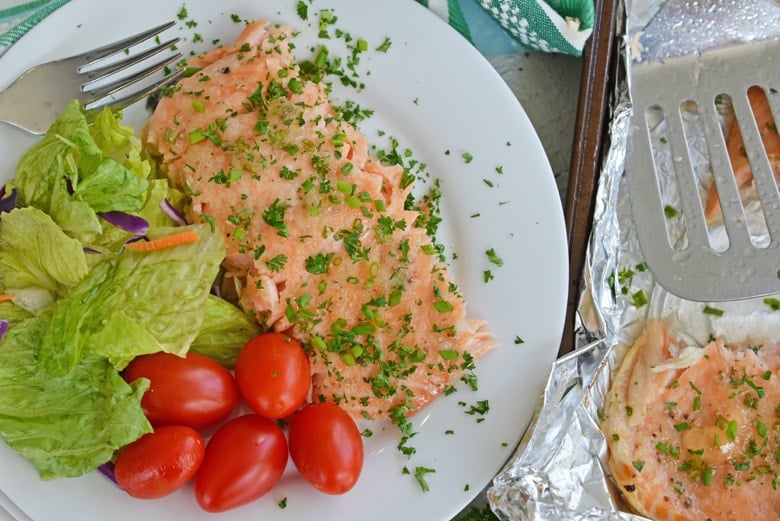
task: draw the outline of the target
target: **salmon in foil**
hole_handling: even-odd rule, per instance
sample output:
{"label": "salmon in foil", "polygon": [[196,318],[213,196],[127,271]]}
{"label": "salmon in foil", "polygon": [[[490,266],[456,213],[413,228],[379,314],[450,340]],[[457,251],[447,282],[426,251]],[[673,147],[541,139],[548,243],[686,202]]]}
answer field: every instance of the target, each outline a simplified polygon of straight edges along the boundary
{"label": "salmon in foil", "polygon": [[662,322],[649,320],[644,330],[628,352],[613,380],[604,405],[602,428],[609,446],[608,464],[624,498],[641,514],[658,521],[710,520],[714,521],[767,520],[780,518],[780,344],[732,346],[717,338],[704,347],[682,345],[673,339]]}

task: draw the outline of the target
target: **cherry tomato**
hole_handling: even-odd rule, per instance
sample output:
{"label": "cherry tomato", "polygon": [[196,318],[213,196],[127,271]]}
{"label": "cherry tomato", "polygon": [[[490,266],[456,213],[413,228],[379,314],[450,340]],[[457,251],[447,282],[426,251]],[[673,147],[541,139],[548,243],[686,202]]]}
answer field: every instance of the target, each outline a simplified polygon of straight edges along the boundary
{"label": "cherry tomato", "polygon": [[195,479],[195,496],[201,508],[208,512],[222,512],[251,502],[267,493],[278,481],[284,472],[288,458],[287,442],[283,431],[274,421],[254,414],[247,414],[230,420],[219,428],[207,444],[204,460]]}
{"label": "cherry tomato", "polygon": [[288,416],[301,406],[306,398],[311,382],[310,365],[307,357],[301,346],[295,339],[280,333],[265,333],[251,338],[240,351],[235,366],[235,376],[241,396],[255,413],[268,418],[276,419]]}
{"label": "cherry tomato", "polygon": [[227,418],[238,402],[238,390],[234,379],[228,370],[209,358],[193,352],[189,353],[184,357],[162,352],[137,357],[128,365],[124,372],[124,378],[129,382],[141,377],[149,379],[151,383],[141,402],[144,412],[153,426],[171,425],[187,425],[197,429],[216,424]]}
{"label": "cherry tomato", "polygon": [[305,407],[293,417],[288,430],[290,455],[300,474],[317,489],[328,494],[342,494],[350,490],[356,483],[362,470],[364,455],[362,437],[356,424],[349,414],[333,403],[314,403]]}
{"label": "cherry tomato", "polygon": [[191,427],[183,426],[162,426],[147,434],[122,449],[117,458],[114,468],[114,476],[120,487],[133,497],[144,499],[152,499],[169,495],[183,486],[194,477],[204,458],[205,444],[201,435]]}

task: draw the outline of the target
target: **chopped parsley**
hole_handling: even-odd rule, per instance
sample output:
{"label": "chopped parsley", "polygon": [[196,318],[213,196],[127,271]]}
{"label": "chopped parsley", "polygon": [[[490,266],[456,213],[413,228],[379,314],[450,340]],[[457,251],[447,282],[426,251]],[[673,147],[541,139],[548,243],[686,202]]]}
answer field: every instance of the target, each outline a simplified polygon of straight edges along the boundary
{"label": "chopped parsley", "polygon": [[416,480],[420,486],[423,492],[428,492],[430,489],[425,477],[428,474],[437,472],[432,468],[420,466],[416,466],[414,472],[414,476]]}
{"label": "chopped parsley", "polygon": [[648,303],[648,299],[646,295],[643,290],[639,289],[639,290],[632,294],[632,300],[635,307],[640,308]]}
{"label": "chopped parsley", "polygon": [[497,255],[494,248],[490,248],[485,252],[489,262],[499,267],[503,265],[503,259]]}
{"label": "chopped parsley", "polygon": [[780,310],[780,299],[775,298],[771,297],[763,298],[763,302],[774,311],[776,311]]}
{"label": "chopped parsley", "polygon": [[314,256],[307,257],[305,263],[307,272],[315,275],[328,274],[334,254],[332,253],[322,253]]}
{"label": "chopped parsley", "polygon": [[287,207],[287,206],[280,203],[277,198],[267,209],[263,211],[262,217],[265,223],[273,227],[277,230],[277,234],[281,237],[288,237],[289,235],[288,227],[284,222],[284,217]]}
{"label": "chopped parsley", "polygon": [[382,52],[386,53],[390,48],[392,44],[391,38],[387,37],[383,40],[383,41],[376,49],[376,51]]}
{"label": "chopped parsley", "polygon": [[286,264],[287,260],[287,256],[284,254],[280,254],[266,261],[266,264],[269,270],[273,272],[278,272],[282,270]]}
{"label": "chopped parsley", "polygon": [[296,3],[296,7],[297,15],[303,20],[308,20],[308,6],[304,1],[300,0]]}
{"label": "chopped parsley", "polygon": [[723,315],[725,312],[721,309],[707,305],[703,308],[703,313],[706,314],[719,317]]}

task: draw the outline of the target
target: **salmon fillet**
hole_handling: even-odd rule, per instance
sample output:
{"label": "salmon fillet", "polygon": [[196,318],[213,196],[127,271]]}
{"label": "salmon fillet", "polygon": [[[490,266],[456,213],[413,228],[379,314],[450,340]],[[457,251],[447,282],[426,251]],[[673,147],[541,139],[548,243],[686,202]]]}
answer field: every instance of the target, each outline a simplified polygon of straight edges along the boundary
{"label": "salmon fillet", "polygon": [[682,348],[673,341],[662,323],[650,319],[643,332],[630,349],[613,379],[603,412],[602,430],[607,440],[609,468],[625,499],[641,514],[659,521],[780,519],[780,429],[780,349],[777,344],[740,348],[726,345],[722,339],[712,342],[703,348],[695,347]]}
{"label": "salmon fillet", "polygon": [[369,155],[366,138],[336,113],[325,85],[303,74],[291,51],[293,29],[260,21],[249,24],[235,41],[189,61],[200,71],[178,83],[173,94],[162,99],[144,130],[145,141],[173,183],[192,196],[186,217],[192,222],[208,222],[225,235],[228,253],[224,262],[226,278],[233,282],[238,303],[266,329],[287,332],[304,343],[312,366],[312,399],[336,402],[356,417],[383,418],[418,412],[473,367],[473,360],[497,345],[483,322],[466,317],[466,303],[424,229],[416,224],[421,213],[405,205],[412,186],[402,186],[403,168],[384,165]]}
{"label": "salmon fillet", "polygon": [[[780,179],[780,134],[771,112],[766,94],[760,87],[751,87],[748,91],[748,99],[761,136],[763,145],[776,179]],[[752,169],[744,147],[744,142],[738,125],[735,121],[728,134],[727,143],[727,149],[738,190],[747,186],[753,181]],[[718,217],[720,210],[720,203],[716,186],[713,182],[708,194],[705,210],[705,216],[708,221]]]}

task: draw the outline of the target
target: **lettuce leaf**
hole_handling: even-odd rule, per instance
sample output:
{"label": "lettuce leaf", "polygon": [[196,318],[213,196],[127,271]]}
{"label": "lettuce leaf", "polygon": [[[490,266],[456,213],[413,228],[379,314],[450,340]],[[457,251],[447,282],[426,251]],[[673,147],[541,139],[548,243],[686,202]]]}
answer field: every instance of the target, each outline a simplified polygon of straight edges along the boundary
{"label": "lettuce leaf", "polygon": [[238,353],[247,341],[262,331],[255,321],[249,318],[245,312],[222,298],[210,295],[206,302],[204,321],[197,336],[191,345],[190,350],[211,358],[230,370],[234,367]]}
{"label": "lettuce leaf", "polygon": [[110,111],[99,114],[100,126],[93,135],[79,103],[73,100],[64,110],[41,141],[29,149],[19,160],[14,178],[9,184],[9,189],[18,188],[20,206],[33,206],[47,212],[68,234],[79,238],[99,233],[103,230],[96,212],[115,211],[138,211],[143,205],[148,184],[147,179],[152,166],[144,167],[139,140],[127,138],[127,132]]}
{"label": "lettuce leaf", "polygon": [[66,235],[63,231],[47,214],[33,207],[19,208],[3,214],[0,224],[0,279],[6,291],[16,296],[16,303],[31,313],[36,313],[53,302],[87,275],[88,269],[86,257],[80,242]]}
{"label": "lettuce leaf", "polygon": [[80,476],[109,461],[118,449],[152,430],[140,405],[141,397],[148,387],[148,380],[140,379],[129,386],[105,359],[94,356],[82,357],[68,375],[54,376],[40,372],[38,366],[39,346],[51,319],[53,309],[49,308],[37,316],[26,319],[10,328],[0,345],[0,434],[10,446],[33,464],[43,479]]}
{"label": "lettuce leaf", "polygon": [[17,323],[34,315],[20,306],[19,306],[12,301],[6,301],[1,303],[0,304],[0,317],[8,321],[12,326]]}
{"label": "lettuce leaf", "polygon": [[[117,115],[106,109],[88,123],[79,103],[71,102],[45,136],[22,157],[7,190],[17,189],[20,208],[3,214],[0,224],[0,288],[15,295],[13,301],[0,303],[0,316],[12,324],[0,343],[0,437],[32,463],[44,479],[84,475],[111,459],[117,450],[152,430],[139,404],[149,382],[142,379],[128,385],[119,373],[133,358],[143,354],[164,351],[184,356],[195,344],[232,363],[244,342],[259,330],[239,309],[209,294],[225,254],[224,239],[206,224],[188,226],[198,232],[198,242],[145,252],[121,249],[131,234],[105,222],[99,212],[116,211],[138,214],[149,222],[149,239],[182,231],[159,207],[164,198],[180,207],[186,197],[158,175],[132,128],[122,125]],[[104,253],[85,255],[84,246],[94,247]]]}
{"label": "lettuce leaf", "polygon": [[[182,196],[180,192],[170,186],[167,179],[150,179],[148,188],[143,207],[138,211],[132,213],[146,220],[151,228],[169,227],[177,224],[159,207],[165,198],[178,200]],[[115,252],[120,250],[128,239],[135,235],[110,224],[105,224],[101,234],[92,237],[90,242],[86,245],[96,250],[104,252]]]}
{"label": "lettuce leaf", "polygon": [[[118,255],[104,254],[109,260],[97,264],[84,279],[53,306],[53,318],[42,339],[39,367],[50,374],[63,375],[70,373],[84,356],[97,355],[107,357],[118,371],[137,355],[161,351],[184,355],[197,335],[203,321],[205,304],[225,253],[222,236],[212,232],[207,224],[187,226],[198,231],[199,240],[193,243],[147,252],[125,251]],[[155,228],[155,234],[165,235],[183,228]]]}
{"label": "lettuce leaf", "polygon": [[104,154],[124,166],[140,178],[148,179],[153,170],[153,162],[147,159],[140,139],[135,133],[133,127],[121,124],[121,119],[114,114],[110,109],[106,108],[95,116],[90,127],[90,133],[95,142]]}

